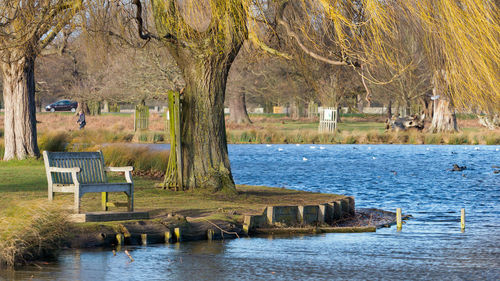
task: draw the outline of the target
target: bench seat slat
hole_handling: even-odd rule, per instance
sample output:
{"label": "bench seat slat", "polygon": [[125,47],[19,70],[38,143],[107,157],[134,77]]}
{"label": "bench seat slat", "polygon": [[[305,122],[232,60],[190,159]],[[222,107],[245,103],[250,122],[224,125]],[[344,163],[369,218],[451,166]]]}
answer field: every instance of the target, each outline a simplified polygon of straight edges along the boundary
{"label": "bench seat slat", "polygon": [[108,183],[104,184],[84,184],[80,185],[80,190],[85,193],[90,192],[129,192],[130,190],[131,184],[129,183]]}
{"label": "bench seat slat", "polygon": [[75,186],[73,185],[55,185],[53,186],[53,190],[54,192],[69,193],[74,193],[75,191]]}
{"label": "bench seat slat", "polygon": [[[98,192],[129,192],[132,184],[128,183],[108,183],[104,184],[101,183],[97,184],[80,184],[80,190],[85,193]],[[75,185],[54,185],[53,190],[55,192],[72,193],[75,191]]]}

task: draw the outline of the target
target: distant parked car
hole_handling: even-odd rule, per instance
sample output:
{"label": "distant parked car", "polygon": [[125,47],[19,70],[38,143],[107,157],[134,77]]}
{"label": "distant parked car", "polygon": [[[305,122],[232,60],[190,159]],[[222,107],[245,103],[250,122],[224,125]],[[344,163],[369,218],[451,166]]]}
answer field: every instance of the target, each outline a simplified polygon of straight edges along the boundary
{"label": "distant parked car", "polygon": [[68,111],[75,112],[78,105],[78,103],[73,101],[67,100],[61,100],[54,103],[47,105],[45,108],[46,111],[54,112],[57,111]]}

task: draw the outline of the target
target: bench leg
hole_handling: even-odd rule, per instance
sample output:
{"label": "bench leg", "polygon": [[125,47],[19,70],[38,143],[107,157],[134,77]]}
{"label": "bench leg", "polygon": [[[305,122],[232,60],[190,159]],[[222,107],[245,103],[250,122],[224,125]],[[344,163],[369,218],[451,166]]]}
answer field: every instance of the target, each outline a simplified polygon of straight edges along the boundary
{"label": "bench leg", "polygon": [[134,210],[134,197],[133,199],[134,194],[134,190],[133,185],[132,185],[129,191],[130,192],[125,192],[128,198],[128,210],[129,212],[133,212]]}
{"label": "bench leg", "polygon": [[108,211],[108,204],[107,206],[108,200],[108,192],[103,192],[101,193],[102,205],[102,210],[104,211]]}
{"label": "bench leg", "polygon": [[54,200],[53,199],[54,194],[52,186],[49,186],[48,189],[48,200],[50,201]]}
{"label": "bench leg", "polygon": [[80,199],[81,197],[80,192],[78,188],[76,188],[74,195],[74,204],[75,212],[79,214],[80,212]]}

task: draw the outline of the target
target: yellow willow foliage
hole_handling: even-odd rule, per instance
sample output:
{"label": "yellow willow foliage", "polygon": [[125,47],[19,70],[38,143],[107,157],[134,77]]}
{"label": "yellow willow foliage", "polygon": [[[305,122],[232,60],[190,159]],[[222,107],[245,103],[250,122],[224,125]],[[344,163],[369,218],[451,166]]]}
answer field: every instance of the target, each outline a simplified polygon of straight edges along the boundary
{"label": "yellow willow foliage", "polygon": [[450,95],[456,106],[467,108],[473,103],[478,104],[482,109],[500,111],[500,12],[494,1],[476,0],[455,1],[449,0],[419,0],[412,4],[402,1],[409,13],[417,17],[424,32],[426,50],[436,70],[444,73],[444,81],[448,85]]}
{"label": "yellow willow foliage", "polygon": [[[478,107],[484,110],[500,110],[500,75],[499,71],[500,51],[500,27],[498,5],[492,0],[296,0],[182,0],[151,0],[157,28],[162,36],[170,34],[189,48],[191,43],[199,47],[205,46],[214,52],[223,53],[234,40],[244,41],[248,39],[268,52],[288,58],[291,57],[265,46],[262,39],[266,32],[274,32],[275,25],[267,22],[281,5],[302,9],[296,18],[287,19],[288,24],[300,32],[305,44],[325,53],[341,51],[341,56],[352,61],[357,61],[364,65],[383,64],[399,73],[412,69],[412,64],[400,59],[401,51],[395,49],[400,44],[395,44],[409,28],[418,42],[416,43],[424,52],[429,65],[429,71],[435,73],[440,83],[439,89],[445,89],[441,94],[451,98],[455,106],[465,108]],[[320,36],[328,36],[335,46],[321,43]],[[400,26],[405,23],[405,30]],[[401,65],[402,60],[407,64]]]}
{"label": "yellow willow foliage", "polygon": [[171,36],[176,39],[187,44],[186,47],[191,47],[188,42],[199,42],[195,45],[201,44],[208,49],[213,49],[214,52],[222,52],[225,48],[230,47],[229,42],[233,40],[245,40],[247,36],[247,15],[249,11],[245,1],[235,0],[222,1],[218,0],[187,0],[183,1],[169,0],[151,0],[157,29],[162,37]]}
{"label": "yellow willow foliage", "polygon": [[[391,0],[385,1],[375,0],[343,1],[319,0],[327,16],[335,25],[335,41],[345,53],[367,64],[376,62],[385,64],[394,69],[405,70],[408,66],[398,64],[392,44],[400,31],[399,24],[402,20],[409,23],[413,30],[421,39],[420,46],[424,49],[432,70],[439,75],[442,84],[446,85],[446,95],[451,98],[456,107],[469,108],[476,106],[484,110],[493,111],[500,111],[500,13],[494,1],[482,0]],[[352,11],[358,12],[357,17]]]}

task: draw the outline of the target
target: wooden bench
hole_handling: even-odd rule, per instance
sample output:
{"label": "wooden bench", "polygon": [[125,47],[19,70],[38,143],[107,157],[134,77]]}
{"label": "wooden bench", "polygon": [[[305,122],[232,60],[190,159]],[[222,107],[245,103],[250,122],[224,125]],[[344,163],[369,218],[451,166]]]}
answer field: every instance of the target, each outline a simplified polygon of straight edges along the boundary
{"label": "wooden bench", "polygon": [[[134,186],[131,174],[133,167],[105,167],[103,157],[101,151],[93,152],[50,152],[44,151],[43,154],[47,177],[48,185],[48,199],[53,200],[54,192],[74,193],[74,208],[77,213],[80,213],[80,200],[85,193],[102,192],[102,209],[107,212],[109,206],[114,206],[114,204],[108,202],[108,192],[124,192],[128,198],[127,206],[129,211],[133,211],[133,202]],[[107,179],[106,172],[124,172],[126,183],[108,183]]]}

